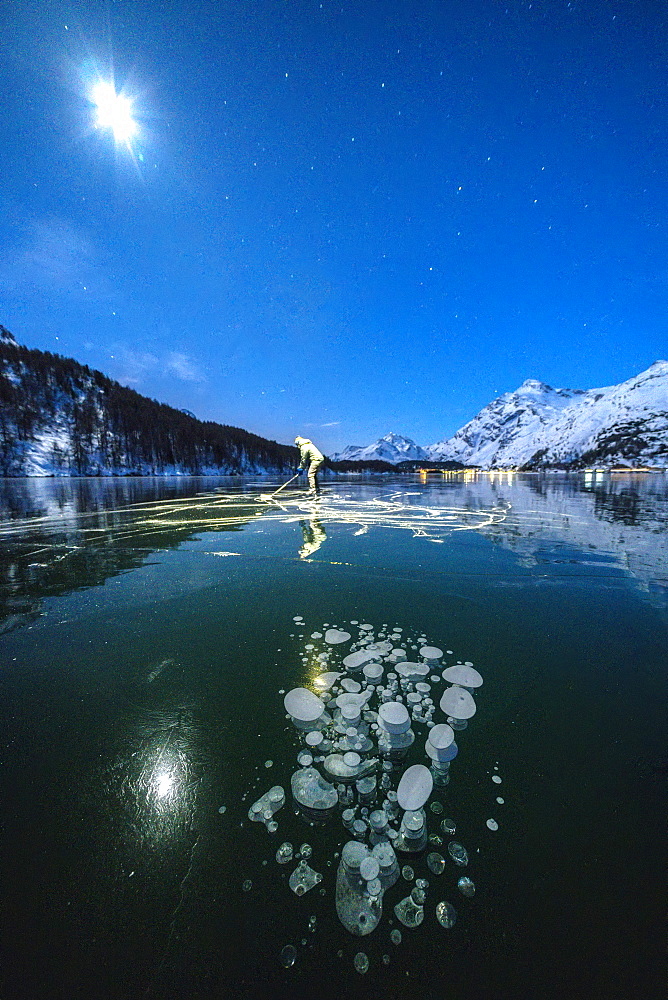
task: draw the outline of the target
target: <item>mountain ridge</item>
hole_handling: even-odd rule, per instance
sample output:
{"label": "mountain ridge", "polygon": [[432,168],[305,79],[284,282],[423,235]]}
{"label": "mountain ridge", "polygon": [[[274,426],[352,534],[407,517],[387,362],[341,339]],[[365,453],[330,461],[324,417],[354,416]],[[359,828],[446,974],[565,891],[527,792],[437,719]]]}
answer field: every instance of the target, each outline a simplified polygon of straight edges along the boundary
{"label": "mountain ridge", "polygon": [[62,476],[207,475],[281,473],[293,472],[298,460],[298,449],[269,440],[239,428],[198,419],[191,414],[147,398],[75,360],[21,346],[6,328],[0,326],[0,476]]}
{"label": "mountain ridge", "polygon": [[[516,390],[499,395],[450,437],[423,447],[409,438],[401,438],[403,452],[414,448],[416,458],[434,461],[455,461],[484,468],[510,467],[519,468],[577,468],[594,463],[609,465],[649,465],[668,466],[668,361],[658,360],[644,371],[616,385],[587,390],[556,388],[536,379],[527,379]],[[387,436],[359,450],[367,461],[377,458],[376,447],[387,440]],[[355,460],[356,454],[351,447],[345,449],[347,460]],[[402,458],[388,459],[388,449],[384,446],[384,459],[397,464]]]}

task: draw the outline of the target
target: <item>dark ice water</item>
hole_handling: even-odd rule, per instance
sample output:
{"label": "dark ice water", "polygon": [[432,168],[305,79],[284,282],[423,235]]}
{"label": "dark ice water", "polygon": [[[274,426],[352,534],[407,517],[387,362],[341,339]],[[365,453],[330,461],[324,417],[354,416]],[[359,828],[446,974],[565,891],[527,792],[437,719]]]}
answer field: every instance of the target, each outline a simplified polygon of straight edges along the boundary
{"label": "dark ice water", "polygon": [[[267,504],[273,484],[265,480],[17,480],[0,482],[2,622],[0,645],[3,752],[3,991],[6,998],[362,996],[441,998],[518,997],[657,998],[664,995],[663,922],[668,556],[668,484],[664,476],[452,477],[423,483],[410,477],[326,482],[319,505],[286,491]],[[282,691],[309,682],[314,665],[302,663],[303,644],[326,623],[345,628],[350,621],[395,625],[473,663],[484,677],[476,716],[463,734],[440,816],[427,811],[431,832],[451,816],[471,861],[465,872],[450,863],[439,877],[426,868],[426,854],[409,862],[429,883],[424,923],[393,945],[394,906],[411,888],[403,879],[386,894],[383,921],[370,937],[352,938],[338,922],[334,909],[335,855],[347,837],[339,819],[312,829],[285,804],[275,836],[246,817],[251,802],[275,783],[288,789],[301,741],[285,720]],[[322,884],[300,899],[286,885],[294,864],[278,865],[273,857],[282,840],[314,847],[309,863],[324,876]],[[435,919],[440,900],[454,904],[458,922],[446,931]],[[405,764],[423,761],[425,729],[415,727],[417,739]],[[475,880],[476,894],[466,899],[455,886],[463,872]],[[295,964],[286,970],[279,957],[286,944],[298,949]],[[356,953],[366,952],[370,969],[363,977],[353,967]]]}

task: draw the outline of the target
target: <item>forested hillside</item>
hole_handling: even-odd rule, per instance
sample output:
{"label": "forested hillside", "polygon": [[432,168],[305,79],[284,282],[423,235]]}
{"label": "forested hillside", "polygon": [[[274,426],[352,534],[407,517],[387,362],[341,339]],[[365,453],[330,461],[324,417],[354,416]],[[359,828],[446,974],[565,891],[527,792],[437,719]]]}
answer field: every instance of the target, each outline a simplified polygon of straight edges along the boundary
{"label": "forested hillside", "polygon": [[289,471],[297,465],[297,450],[234,427],[202,420],[143,396],[72,359],[18,345],[10,332],[0,325],[0,474],[6,476],[55,475],[197,475]]}

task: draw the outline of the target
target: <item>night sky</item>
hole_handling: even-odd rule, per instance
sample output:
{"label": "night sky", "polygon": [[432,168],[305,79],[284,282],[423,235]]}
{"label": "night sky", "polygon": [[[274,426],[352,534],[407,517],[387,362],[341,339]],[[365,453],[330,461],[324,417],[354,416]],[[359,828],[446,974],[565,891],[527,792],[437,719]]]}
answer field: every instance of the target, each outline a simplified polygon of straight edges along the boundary
{"label": "night sky", "polygon": [[[393,429],[426,445],[450,435],[496,396],[533,377],[555,386],[586,389],[621,382],[668,355],[667,293],[668,5],[662,0],[197,0],[6,1],[0,4],[3,49],[0,112],[0,320],[23,344],[71,356],[160,401],[285,442],[304,433],[330,453],[350,443],[365,445]],[[104,80],[131,101],[137,134],[125,141],[97,120],[91,90]]]}

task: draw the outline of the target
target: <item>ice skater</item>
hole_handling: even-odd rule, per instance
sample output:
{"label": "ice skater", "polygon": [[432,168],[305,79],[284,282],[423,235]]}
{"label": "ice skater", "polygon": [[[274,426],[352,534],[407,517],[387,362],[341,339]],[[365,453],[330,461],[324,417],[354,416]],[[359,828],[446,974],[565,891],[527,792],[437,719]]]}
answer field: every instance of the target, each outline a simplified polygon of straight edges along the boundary
{"label": "ice skater", "polygon": [[299,436],[295,437],[295,445],[299,446],[300,454],[300,464],[297,470],[297,475],[307,469],[310,492],[314,497],[319,495],[317,477],[317,473],[324,461],[323,455],[310,439]]}

